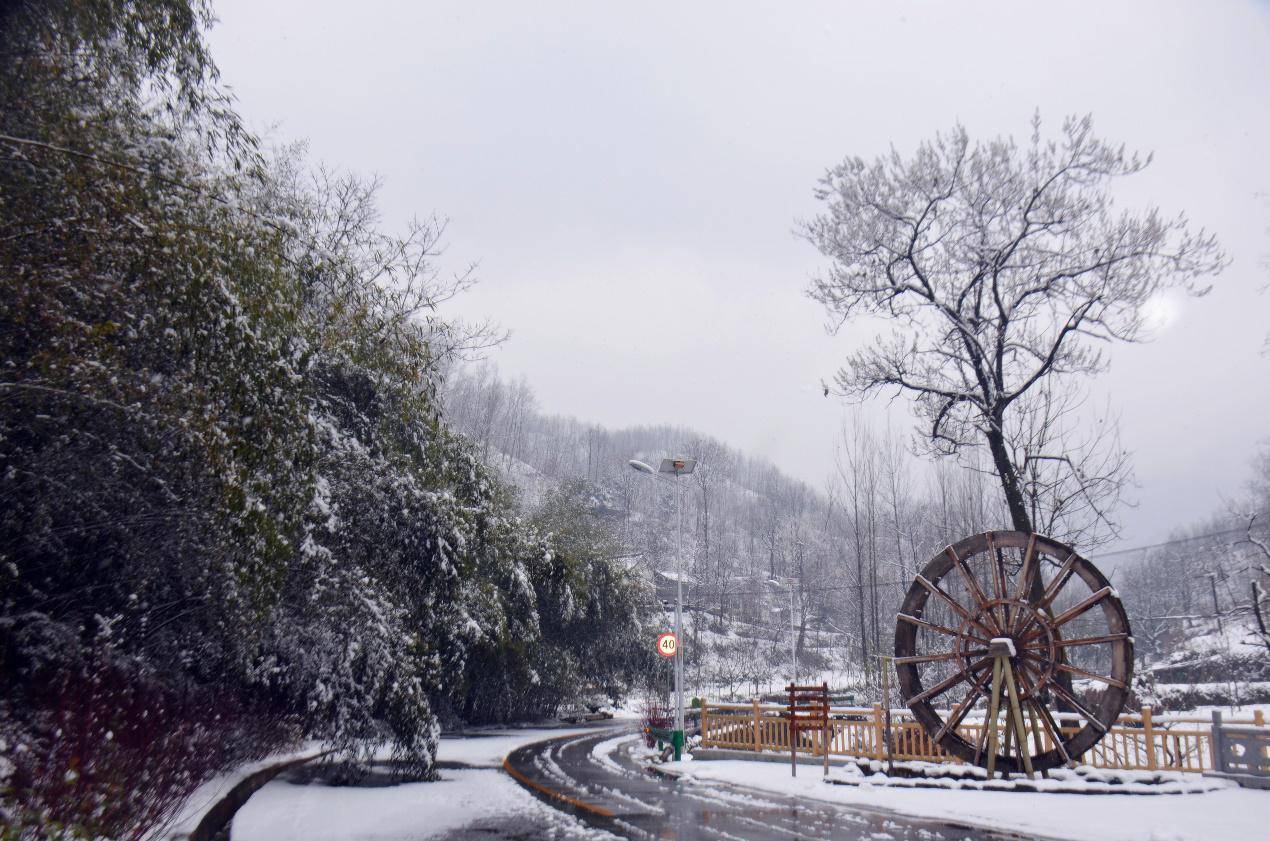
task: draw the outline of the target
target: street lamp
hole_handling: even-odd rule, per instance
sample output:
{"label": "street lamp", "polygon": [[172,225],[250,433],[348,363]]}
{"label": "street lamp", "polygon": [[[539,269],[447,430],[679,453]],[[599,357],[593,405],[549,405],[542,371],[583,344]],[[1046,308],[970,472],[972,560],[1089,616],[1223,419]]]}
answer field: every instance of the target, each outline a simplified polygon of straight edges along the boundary
{"label": "street lamp", "polygon": [[676,516],[677,525],[676,534],[675,575],[676,585],[675,630],[676,648],[674,658],[675,690],[676,700],[675,731],[672,738],[677,761],[680,757],[684,740],[683,663],[682,608],[682,509],[679,477],[693,473],[697,463],[695,459],[676,457],[663,459],[657,469],[641,461],[632,459],[628,463],[633,470],[660,478],[662,474],[674,477]]}

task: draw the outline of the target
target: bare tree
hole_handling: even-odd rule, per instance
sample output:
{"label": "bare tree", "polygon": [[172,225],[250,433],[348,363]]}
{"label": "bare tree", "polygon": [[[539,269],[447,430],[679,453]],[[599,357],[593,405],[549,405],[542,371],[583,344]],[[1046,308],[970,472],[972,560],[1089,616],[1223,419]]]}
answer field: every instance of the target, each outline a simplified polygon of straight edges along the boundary
{"label": "bare tree", "polygon": [[[1037,116],[1030,145],[1020,149],[1011,138],[972,143],[961,126],[922,145],[909,160],[894,152],[871,163],[851,157],[825,175],[817,192],[826,211],[802,227],[802,233],[833,263],[808,292],[830,312],[836,330],[851,317],[866,314],[889,316],[898,326],[892,334],[853,354],[835,378],[840,393],[856,399],[890,388],[913,396],[925,425],[921,439],[930,450],[947,456],[986,446],[1015,528],[1032,532],[1025,477],[1032,451],[1012,451],[1011,442],[1039,401],[1025,399],[1041,387],[1062,401],[1073,376],[1098,374],[1107,364],[1098,342],[1144,340],[1143,304],[1164,289],[1178,288],[1202,296],[1196,279],[1219,272],[1227,261],[1212,234],[1191,231],[1184,216],[1166,220],[1155,208],[1139,213],[1115,212],[1107,186],[1118,178],[1139,172],[1151,161],[1094,137],[1090,117],[1066,119],[1058,140],[1042,140]],[[1082,476],[1071,462],[1053,461],[1049,467],[1081,486]],[[1045,450],[1070,453],[1075,443],[1048,436]]]}
{"label": "bare tree", "polygon": [[1270,598],[1267,598],[1265,583],[1270,581],[1270,540],[1256,536],[1253,530],[1259,513],[1252,513],[1247,516],[1246,536],[1240,542],[1249,544],[1255,551],[1249,563],[1250,577],[1250,608],[1255,621],[1255,632],[1260,642],[1270,650],[1270,619],[1266,618],[1270,610]]}
{"label": "bare tree", "polygon": [[1073,387],[1058,396],[1048,381],[1020,399],[1017,422],[1008,439],[1012,460],[1021,467],[1022,489],[1033,527],[1044,533],[1087,548],[1102,545],[1119,535],[1117,524],[1110,516],[1133,477],[1129,453],[1120,446],[1117,420],[1108,411],[1091,415],[1084,413],[1088,401]]}

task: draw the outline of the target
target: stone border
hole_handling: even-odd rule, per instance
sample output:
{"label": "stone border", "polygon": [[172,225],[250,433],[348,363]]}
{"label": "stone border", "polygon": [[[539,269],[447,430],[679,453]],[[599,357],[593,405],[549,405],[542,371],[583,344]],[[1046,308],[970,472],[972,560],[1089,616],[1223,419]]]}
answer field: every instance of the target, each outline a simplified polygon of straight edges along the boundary
{"label": "stone border", "polygon": [[165,836],[170,841],[215,841],[219,838],[228,838],[220,834],[229,826],[236,813],[254,793],[284,771],[326,756],[332,752],[328,750],[306,756],[285,760],[254,771],[236,783],[214,803],[204,811],[193,829],[188,831],[178,830]]}

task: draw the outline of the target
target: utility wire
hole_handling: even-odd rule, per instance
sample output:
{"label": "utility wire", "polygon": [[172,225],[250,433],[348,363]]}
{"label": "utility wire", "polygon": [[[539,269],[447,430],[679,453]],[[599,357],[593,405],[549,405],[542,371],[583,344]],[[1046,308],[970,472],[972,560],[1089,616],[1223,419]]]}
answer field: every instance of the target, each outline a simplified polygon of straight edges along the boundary
{"label": "utility wire", "polygon": [[1174,539],[1152,544],[1100,553],[1093,557],[1100,558],[1131,553],[1171,545],[1201,540],[1216,537],[1225,536],[1236,533],[1246,533],[1248,529],[1246,525],[1206,534]]}
{"label": "utility wire", "polygon": [[[1246,532],[1248,527],[1242,526],[1205,534],[1173,539],[1157,543],[1123,549],[1099,554],[1096,559],[1196,541]],[[860,584],[844,585],[807,586],[796,588],[801,591],[810,593],[829,592],[856,591],[862,589],[873,589],[884,586],[910,586],[912,580],[887,580]],[[723,591],[723,597],[742,596],[770,595],[773,590],[755,590],[751,591]]]}

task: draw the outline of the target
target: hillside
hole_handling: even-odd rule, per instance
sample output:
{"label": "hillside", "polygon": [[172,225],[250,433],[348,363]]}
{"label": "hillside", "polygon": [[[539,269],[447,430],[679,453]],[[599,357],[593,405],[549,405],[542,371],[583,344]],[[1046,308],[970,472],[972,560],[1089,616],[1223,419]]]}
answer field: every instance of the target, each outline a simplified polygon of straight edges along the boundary
{"label": "hillside", "polygon": [[[712,694],[760,690],[791,675],[791,643],[796,650],[800,676],[819,675],[831,679],[839,690],[878,695],[877,658],[891,652],[896,610],[914,575],[932,555],[958,539],[1005,523],[994,489],[983,474],[938,464],[924,483],[896,438],[848,428],[839,443],[836,471],[821,489],[784,475],[777,467],[694,430],[667,426],[613,429],[541,412],[529,384],[505,382],[490,365],[451,371],[443,395],[446,417],[517,490],[527,510],[552,489],[568,484],[621,539],[625,562],[652,583],[663,606],[674,599],[675,519],[671,485],[628,468],[631,458],[654,463],[670,453],[699,458],[698,470],[683,482],[683,559],[690,685]],[[1169,541],[1140,554],[1135,564],[1106,566],[1123,595],[1137,636],[1138,674],[1154,673],[1169,706],[1248,695],[1244,690],[1192,691],[1190,687],[1223,678],[1250,687],[1267,678],[1247,597],[1253,547],[1236,519],[1226,515],[1179,532]]]}

